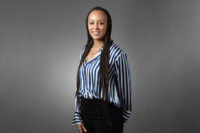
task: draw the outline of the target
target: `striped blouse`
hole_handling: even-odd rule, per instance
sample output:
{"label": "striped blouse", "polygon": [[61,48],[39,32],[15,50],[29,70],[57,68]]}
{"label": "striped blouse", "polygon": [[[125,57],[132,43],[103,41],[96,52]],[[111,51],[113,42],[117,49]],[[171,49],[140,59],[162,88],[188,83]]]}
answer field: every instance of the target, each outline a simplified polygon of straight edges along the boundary
{"label": "striped blouse", "polygon": [[[110,44],[110,48],[109,69],[109,77],[108,90],[109,90],[108,94],[109,98],[108,97],[109,102],[114,103],[118,108],[122,108],[122,112],[125,123],[127,121],[131,114],[132,109],[131,98],[131,92],[132,88],[131,79],[130,67],[128,62],[126,53],[120,48],[118,44],[117,44],[113,42]],[[102,98],[102,93],[99,97],[99,90],[98,92],[99,87],[99,83],[100,77],[99,73],[100,59],[101,52],[103,49],[103,45],[101,48],[96,54],[90,61],[86,63],[86,57],[80,68],[80,90],[79,88],[80,96],[91,99],[94,97],[97,98]],[[75,111],[74,116],[72,121],[72,125],[80,123],[83,121],[80,115],[80,113],[77,101],[77,93],[75,93]],[[84,45],[81,52],[80,57],[81,58],[85,49],[86,45]]]}

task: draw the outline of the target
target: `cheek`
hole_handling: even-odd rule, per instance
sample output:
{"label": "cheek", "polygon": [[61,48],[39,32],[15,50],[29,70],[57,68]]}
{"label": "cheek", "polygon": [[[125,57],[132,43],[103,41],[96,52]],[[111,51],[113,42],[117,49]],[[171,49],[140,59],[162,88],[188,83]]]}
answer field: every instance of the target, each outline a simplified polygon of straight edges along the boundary
{"label": "cheek", "polygon": [[90,33],[92,32],[92,28],[90,27],[88,27],[89,34]]}
{"label": "cheek", "polygon": [[88,24],[88,29],[91,30],[92,28],[92,26]]}
{"label": "cheek", "polygon": [[107,28],[105,25],[103,28],[102,26],[102,31],[105,32],[106,32]]}

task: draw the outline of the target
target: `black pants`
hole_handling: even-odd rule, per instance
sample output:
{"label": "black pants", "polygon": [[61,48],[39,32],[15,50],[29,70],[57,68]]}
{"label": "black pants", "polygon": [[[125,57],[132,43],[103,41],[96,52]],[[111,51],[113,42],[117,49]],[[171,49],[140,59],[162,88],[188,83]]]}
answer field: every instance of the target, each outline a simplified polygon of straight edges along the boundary
{"label": "black pants", "polygon": [[112,104],[108,104],[108,108],[110,119],[111,125],[109,125],[107,119],[106,120],[104,113],[103,115],[103,110],[102,106],[103,102],[102,100],[94,99],[89,99],[81,98],[81,114],[83,121],[84,127],[85,125],[87,132],[85,133],[123,133],[123,126],[124,128],[122,114],[120,110]]}

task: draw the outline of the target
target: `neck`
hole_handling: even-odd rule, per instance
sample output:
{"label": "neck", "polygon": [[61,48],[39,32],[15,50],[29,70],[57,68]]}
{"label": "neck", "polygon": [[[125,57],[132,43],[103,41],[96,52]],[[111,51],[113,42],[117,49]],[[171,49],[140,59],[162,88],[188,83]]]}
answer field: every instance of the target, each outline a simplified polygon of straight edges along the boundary
{"label": "neck", "polygon": [[94,44],[93,47],[97,48],[102,46],[104,42],[100,40],[94,40]]}

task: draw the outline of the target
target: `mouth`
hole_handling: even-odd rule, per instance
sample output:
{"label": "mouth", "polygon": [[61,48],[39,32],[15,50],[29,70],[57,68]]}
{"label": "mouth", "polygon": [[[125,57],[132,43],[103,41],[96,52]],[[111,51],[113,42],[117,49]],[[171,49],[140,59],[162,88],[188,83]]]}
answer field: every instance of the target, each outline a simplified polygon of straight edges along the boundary
{"label": "mouth", "polygon": [[99,35],[100,33],[100,31],[93,31],[92,33],[95,35]]}

